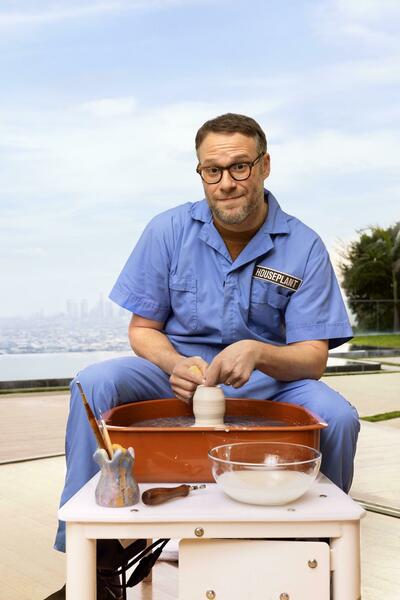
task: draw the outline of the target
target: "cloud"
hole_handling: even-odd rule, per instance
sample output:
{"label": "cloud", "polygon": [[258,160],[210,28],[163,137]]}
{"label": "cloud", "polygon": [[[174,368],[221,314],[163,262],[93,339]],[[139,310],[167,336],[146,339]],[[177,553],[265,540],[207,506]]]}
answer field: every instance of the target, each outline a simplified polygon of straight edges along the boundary
{"label": "cloud", "polygon": [[311,3],[310,8],[315,30],[320,37],[331,43],[338,44],[350,41],[359,44],[363,44],[364,48],[371,47],[377,49],[396,51],[400,50],[400,43],[398,33],[398,27],[400,15],[400,3],[396,0],[323,0],[318,3]]}
{"label": "cloud", "polygon": [[[40,247],[35,247],[23,248],[19,247],[21,248],[16,248],[10,249],[10,251],[6,254],[7,258],[27,258],[31,259],[40,258],[46,257],[47,253],[44,249]],[[4,253],[2,257],[4,259]]]}
{"label": "cloud", "polygon": [[339,45],[350,42],[357,45],[358,51],[365,51],[369,48],[376,50],[393,52],[398,53],[400,49],[400,42],[398,32],[398,28],[400,16],[400,3],[396,0],[324,0],[311,6],[311,12],[313,19],[314,28],[318,36],[324,39],[330,44]]}
{"label": "cloud", "polygon": [[136,100],[132,97],[124,97],[120,98],[106,98],[84,103],[77,107],[77,110],[81,109],[83,111],[100,118],[110,118],[127,116],[134,112],[136,105]]}
{"label": "cloud", "polygon": [[290,139],[276,146],[274,152],[276,157],[278,176],[282,183],[286,180],[287,165],[290,165],[290,172],[293,177],[301,177],[334,175],[339,172],[342,177],[349,174],[361,174],[365,172],[380,171],[391,171],[395,174],[400,168],[400,155],[398,151],[398,132],[387,130],[367,132],[360,134],[337,130],[326,130],[324,131],[314,132],[305,137]]}
{"label": "cloud", "polygon": [[[5,207],[2,213],[1,249],[14,256],[19,253],[29,255],[30,247],[42,247],[49,257],[56,248],[66,250],[73,244],[99,248],[105,239],[111,255],[126,255],[146,223],[154,214],[185,201],[195,201],[202,196],[201,182],[195,173],[194,134],[198,127],[211,115],[223,113],[225,107],[217,103],[176,103],[158,107],[148,107],[128,98],[102,99],[55,111],[0,114],[0,135],[4,151],[0,176],[0,201]],[[361,133],[344,129],[314,129],[298,135],[296,131],[280,130],[281,137],[271,145],[272,173],[267,185],[281,197],[285,207],[321,232],[326,241],[332,242],[332,231],[352,231],[375,219],[377,194],[394,179],[400,168],[398,148],[398,130],[382,128]],[[393,190],[380,198],[381,219],[393,214],[398,194]],[[253,101],[240,107],[244,113],[255,115]],[[333,212],[329,222],[324,219],[324,212],[330,208]],[[92,107],[108,107],[105,117]],[[308,202],[298,204],[299,189]],[[323,197],[325,211],[315,208]],[[363,195],[369,179],[371,183],[367,196]],[[258,106],[263,121],[269,118]],[[7,152],[8,143],[13,149],[12,153]],[[115,110],[127,106],[132,110]],[[341,223],[346,213],[346,225]]]}
{"label": "cloud", "polygon": [[[16,198],[24,210],[30,210],[28,198],[35,198],[38,204],[47,206],[51,197],[50,210],[72,214],[77,208],[107,205],[111,201],[121,207],[135,198],[146,198],[148,202],[167,206],[174,195],[198,194],[200,190],[195,174],[194,135],[199,126],[211,116],[227,111],[225,103],[180,102],[157,107],[144,107],[132,97],[101,98],[66,108],[62,107],[52,111],[35,111],[11,110],[0,112],[0,130],[2,165],[0,173],[0,198]],[[348,123],[331,129],[323,125],[302,132],[279,125],[282,118],[279,112],[270,120],[268,107],[261,96],[259,103],[240,101],[237,110],[256,116],[265,127],[272,143],[274,175],[286,187],[290,185],[284,172],[289,164],[291,172],[304,177],[311,174],[362,173],[375,170],[392,171],[400,167],[398,148],[399,133],[395,122],[384,123],[368,129],[352,130]],[[298,97],[286,102],[300,102]],[[314,104],[310,100],[310,111]]]}
{"label": "cloud", "polygon": [[398,0],[333,0],[326,3],[331,6],[331,10],[344,20],[348,21],[356,19],[363,22],[375,22],[378,20],[386,20],[400,15],[400,9]]}
{"label": "cloud", "polygon": [[400,82],[399,58],[395,55],[378,58],[352,60],[347,58],[339,62],[309,67],[299,71],[287,71],[283,76],[267,77],[233,78],[225,84],[233,88],[250,89],[254,92],[258,90],[268,94],[268,108],[271,110],[298,103],[305,98],[310,102],[322,97],[326,98],[327,104],[332,104],[332,94],[338,94],[345,91],[349,94],[362,92],[363,88],[370,86],[379,86],[396,85]]}
{"label": "cloud", "polygon": [[[6,29],[11,28],[43,26],[52,23],[98,16],[102,17],[112,13],[117,14],[134,10],[166,9],[185,4],[185,0],[88,0],[84,1],[74,0],[66,0],[56,3],[52,0],[25,0],[18,3],[18,10],[15,10],[15,2],[2,2],[0,9],[0,28]],[[190,0],[191,4],[198,0]]]}

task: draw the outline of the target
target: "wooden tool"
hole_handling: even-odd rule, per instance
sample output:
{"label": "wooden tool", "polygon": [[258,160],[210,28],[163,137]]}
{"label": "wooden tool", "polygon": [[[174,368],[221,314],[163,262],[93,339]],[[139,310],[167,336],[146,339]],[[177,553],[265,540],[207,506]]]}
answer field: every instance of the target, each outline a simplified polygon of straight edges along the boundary
{"label": "wooden tool", "polygon": [[144,504],[154,506],[162,503],[168,500],[179,497],[184,497],[188,495],[190,491],[200,489],[206,488],[206,484],[192,485],[183,484],[176,487],[169,488],[163,487],[151,488],[142,493],[142,500]]}
{"label": "wooden tool", "polygon": [[100,420],[101,427],[101,431],[110,457],[112,458],[113,454],[113,449],[111,440],[105,423],[103,419]]}
{"label": "wooden tool", "polygon": [[84,393],[81,385],[79,381],[76,381],[77,386],[78,386],[90,425],[95,436],[98,446],[106,451],[110,459],[112,458],[112,454],[110,454],[105,440],[103,436],[99,426],[96,418],[88,402]]}

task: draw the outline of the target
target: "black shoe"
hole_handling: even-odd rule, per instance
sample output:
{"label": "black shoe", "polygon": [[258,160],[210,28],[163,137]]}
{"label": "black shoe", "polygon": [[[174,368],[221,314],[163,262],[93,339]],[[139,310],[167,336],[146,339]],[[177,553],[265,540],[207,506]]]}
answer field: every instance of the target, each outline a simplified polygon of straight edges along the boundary
{"label": "black shoe", "polygon": [[[137,539],[126,548],[122,547],[118,540],[108,539],[104,540],[97,540],[97,546],[96,550],[97,558],[97,600],[123,600],[124,595],[123,589],[127,586],[131,587],[141,582],[150,572],[163,548],[169,540],[165,539],[156,540],[148,548],[148,552],[146,552],[147,543],[145,539]],[[65,600],[66,596],[65,586],[44,600]],[[136,563],[134,571],[130,576],[128,582],[126,582],[126,570]],[[122,576],[124,585],[122,586],[120,580],[120,575]]]}
{"label": "black shoe", "polygon": [[47,597],[46,598],[45,600],[65,600],[66,596],[66,586],[64,585],[61,589]]}
{"label": "black shoe", "polygon": [[[114,577],[106,582],[98,577],[97,582],[97,600],[122,600],[123,597],[122,592],[120,587],[113,587],[120,584],[119,577]],[[47,597],[45,600],[66,600],[66,586],[64,585],[61,589]]]}

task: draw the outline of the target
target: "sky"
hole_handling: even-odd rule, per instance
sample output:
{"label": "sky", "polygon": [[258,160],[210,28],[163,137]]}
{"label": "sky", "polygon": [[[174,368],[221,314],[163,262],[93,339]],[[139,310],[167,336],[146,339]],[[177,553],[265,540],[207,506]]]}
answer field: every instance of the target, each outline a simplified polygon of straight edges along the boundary
{"label": "sky", "polygon": [[200,179],[195,172],[194,134],[206,120],[227,112],[238,112],[254,117],[266,131],[272,171],[266,183],[285,211],[303,220],[321,235],[336,265],[338,252],[357,236],[357,231],[372,225],[389,226],[400,219],[400,97],[400,2],[396,0],[62,0],[1,0],[0,13],[0,317],[27,316],[43,309],[47,316],[65,310],[67,299],[96,302],[101,293],[107,296],[144,226],[154,215],[173,206],[204,197]]}

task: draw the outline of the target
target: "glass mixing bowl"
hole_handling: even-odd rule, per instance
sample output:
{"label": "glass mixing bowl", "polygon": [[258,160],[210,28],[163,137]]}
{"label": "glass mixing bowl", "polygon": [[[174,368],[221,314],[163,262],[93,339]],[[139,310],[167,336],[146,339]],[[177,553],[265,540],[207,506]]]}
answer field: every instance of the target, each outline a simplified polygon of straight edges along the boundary
{"label": "glass mixing bowl", "polygon": [[321,453],[316,449],[299,444],[280,442],[246,442],[216,446],[207,453],[212,463],[212,471],[214,479],[227,495],[234,499],[244,503],[266,505],[284,505],[301,497],[311,486],[319,471],[321,460]]}

